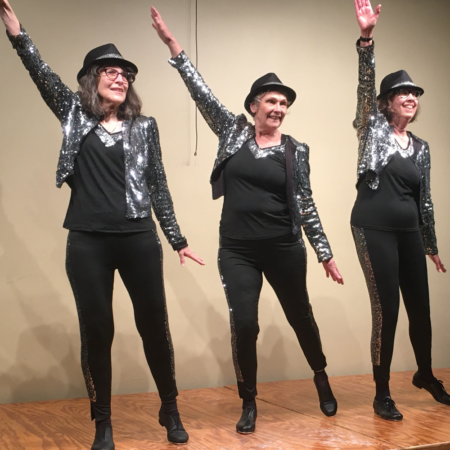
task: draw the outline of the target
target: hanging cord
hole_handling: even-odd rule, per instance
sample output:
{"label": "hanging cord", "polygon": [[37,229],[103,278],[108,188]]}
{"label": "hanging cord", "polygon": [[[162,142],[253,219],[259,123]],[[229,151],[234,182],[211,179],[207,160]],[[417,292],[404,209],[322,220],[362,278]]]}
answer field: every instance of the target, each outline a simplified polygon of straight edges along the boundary
{"label": "hanging cord", "polygon": [[[198,0],[195,0],[195,42],[196,64],[196,68],[198,71]],[[195,137],[196,135],[195,151],[194,156],[197,156],[198,144],[198,121],[197,123],[198,115],[198,109],[199,108],[195,107]]]}

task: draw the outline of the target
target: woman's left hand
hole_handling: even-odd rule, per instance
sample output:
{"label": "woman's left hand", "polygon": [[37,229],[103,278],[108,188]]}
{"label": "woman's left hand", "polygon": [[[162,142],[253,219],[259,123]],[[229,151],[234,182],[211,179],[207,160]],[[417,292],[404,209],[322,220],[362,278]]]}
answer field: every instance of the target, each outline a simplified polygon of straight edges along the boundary
{"label": "woman's left hand", "polygon": [[439,272],[444,273],[447,271],[444,266],[439,257],[438,254],[434,254],[436,255],[428,255],[429,257],[433,262],[436,266],[436,270]]}
{"label": "woman's left hand", "polygon": [[181,266],[185,266],[185,257],[189,258],[201,265],[205,265],[205,264],[201,258],[194,252],[188,247],[186,247],[178,251],[178,253],[180,258],[180,262]]}
{"label": "woman's left hand", "polygon": [[151,10],[151,14],[153,22],[152,26],[156,31],[161,40],[170,48],[171,55],[173,59],[181,53],[182,49],[172,34],[169,30],[162,18],[159,12],[152,5]]}
{"label": "woman's left hand", "polygon": [[325,269],[327,278],[331,275],[332,279],[338,283],[343,285],[344,281],[340,273],[334,260],[334,258],[331,258],[330,260],[322,262],[324,269]]}

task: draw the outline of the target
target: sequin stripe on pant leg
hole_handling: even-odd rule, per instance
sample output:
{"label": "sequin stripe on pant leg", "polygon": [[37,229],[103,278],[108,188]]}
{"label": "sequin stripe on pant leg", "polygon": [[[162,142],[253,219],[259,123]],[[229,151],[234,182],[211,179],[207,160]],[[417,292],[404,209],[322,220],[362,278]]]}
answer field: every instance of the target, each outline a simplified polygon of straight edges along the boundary
{"label": "sequin stripe on pant leg", "polygon": [[87,338],[80,307],[77,286],[71,269],[70,250],[71,240],[70,242],[71,232],[69,231],[67,240],[66,255],[66,271],[74,296],[78,314],[80,331],[81,347],[81,362],[82,370],[89,398],[92,402],[96,402],[96,392],[88,363],[88,351]]}
{"label": "sequin stripe on pant leg", "polygon": [[224,290],[229,310],[230,320],[231,337],[232,353],[233,362],[236,374],[236,378],[238,382],[244,382],[241,370],[238,362],[237,351],[237,339],[233,314],[232,308],[231,308],[228,295],[227,288],[224,278],[222,274],[220,263],[220,254],[221,244],[219,244],[218,261],[218,266],[219,272]]}
{"label": "sequin stripe on pant leg", "polygon": [[352,226],[352,230],[358,256],[366,281],[370,299],[372,314],[372,326],[371,349],[372,364],[378,366],[380,365],[381,343],[382,321],[382,310],[375,278],[368,250],[363,228]]}
{"label": "sequin stripe on pant leg", "polygon": [[[319,330],[313,314],[312,306],[313,305],[309,304],[309,315],[312,327],[317,337],[319,342],[320,348],[322,351],[322,344],[321,342]],[[305,259],[305,277],[306,279],[307,271],[307,251],[306,246],[303,239],[299,236],[299,242],[301,245],[304,253]],[[309,300],[309,296],[307,290],[306,283],[305,286],[305,295]]]}
{"label": "sequin stripe on pant leg", "polygon": [[169,325],[167,306],[164,284],[163,261],[163,255],[162,246],[157,233],[154,229],[153,231],[154,235],[159,247],[160,255],[161,272],[163,292],[164,301],[165,321],[165,326],[167,342],[169,347],[171,364],[172,378],[174,381],[176,378],[175,373],[174,351]]}

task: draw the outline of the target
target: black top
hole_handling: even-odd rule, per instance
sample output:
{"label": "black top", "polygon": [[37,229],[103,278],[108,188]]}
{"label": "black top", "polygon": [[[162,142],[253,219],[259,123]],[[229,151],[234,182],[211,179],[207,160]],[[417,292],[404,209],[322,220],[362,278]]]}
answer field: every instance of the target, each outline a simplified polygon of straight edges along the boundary
{"label": "black top", "polygon": [[420,229],[420,219],[418,206],[420,191],[420,176],[414,161],[415,155],[404,157],[396,151],[380,176],[380,182],[377,190],[372,190],[362,178],[357,185],[358,193],[351,215],[351,225],[359,227],[385,230],[402,231],[416,231]]}
{"label": "black top", "polygon": [[[249,141],[242,146],[227,162],[224,169],[225,195],[220,226],[220,235],[238,239],[260,239],[276,237],[292,233],[292,225],[288,207],[286,184],[286,172],[284,146],[286,138],[282,136],[282,145],[264,149],[259,149],[254,140]],[[250,150],[249,144],[254,151]]]}
{"label": "black top", "polygon": [[69,206],[63,226],[69,230],[111,232],[131,232],[146,231],[155,229],[155,224],[151,216],[139,219],[126,219],[126,207],[125,168],[122,132],[110,134],[99,124],[86,137],[81,145],[80,151],[75,161],[74,174],[67,181],[72,190]]}

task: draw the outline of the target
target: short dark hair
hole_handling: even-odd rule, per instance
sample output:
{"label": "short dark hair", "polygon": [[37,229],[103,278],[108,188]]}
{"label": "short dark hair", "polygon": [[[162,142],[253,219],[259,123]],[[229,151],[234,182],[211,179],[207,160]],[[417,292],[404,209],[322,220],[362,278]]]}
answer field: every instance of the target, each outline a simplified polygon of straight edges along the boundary
{"label": "short dark hair", "polygon": [[[95,64],[91,66],[83,77],[79,81],[78,95],[79,95],[82,107],[87,112],[90,117],[103,118],[105,114],[105,112],[101,105],[101,97],[98,91],[97,85],[98,85],[97,79],[102,68],[107,66]],[[134,88],[133,84],[129,83],[125,101],[119,106],[117,116],[119,120],[130,120],[136,118],[141,115],[142,104],[141,100]],[[134,71],[128,67],[124,67],[124,70],[130,72]]]}
{"label": "short dark hair", "polygon": [[[389,91],[378,100],[377,101],[378,109],[386,118],[389,124],[391,123],[394,114],[390,106],[390,104],[394,98],[397,93],[397,90]],[[418,104],[416,112],[414,116],[409,123],[413,123],[417,118],[420,111],[420,104]]]}

